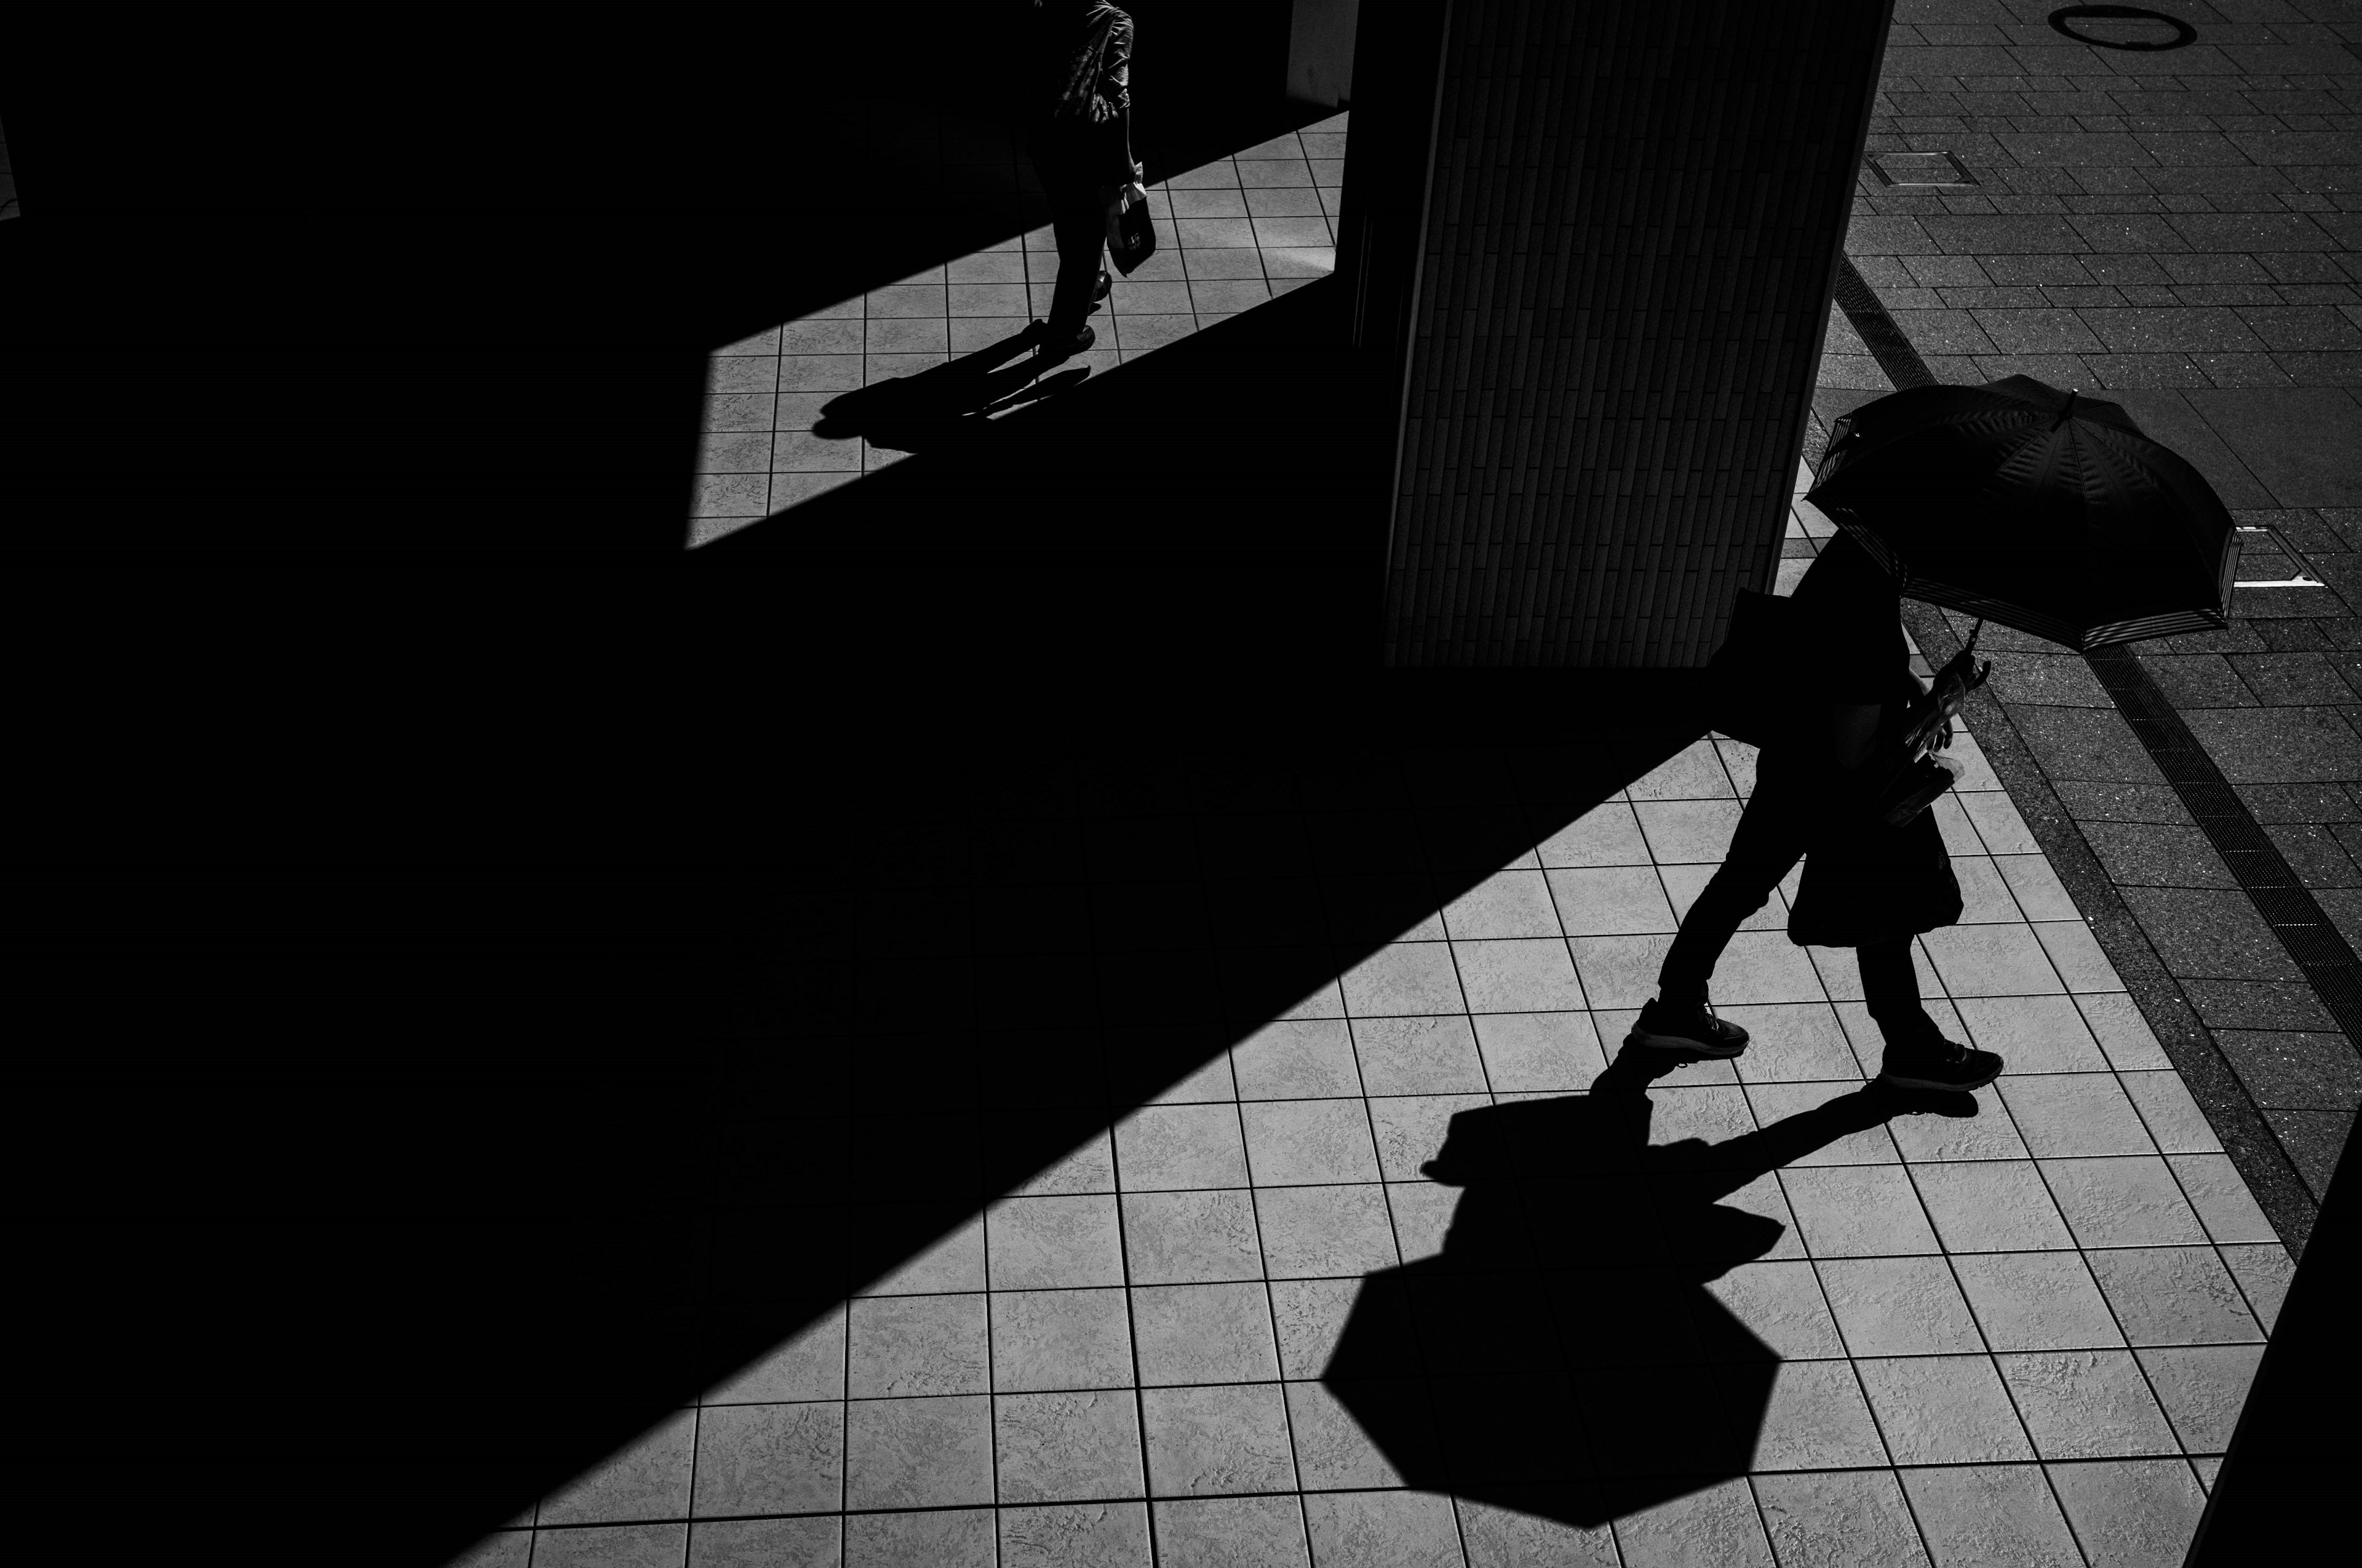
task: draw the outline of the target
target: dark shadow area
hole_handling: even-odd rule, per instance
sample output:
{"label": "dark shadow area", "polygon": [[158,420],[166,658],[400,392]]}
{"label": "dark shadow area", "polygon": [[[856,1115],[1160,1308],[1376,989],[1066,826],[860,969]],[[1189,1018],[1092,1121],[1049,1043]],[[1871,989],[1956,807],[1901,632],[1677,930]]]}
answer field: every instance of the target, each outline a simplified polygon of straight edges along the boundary
{"label": "dark shadow area", "polygon": [[[1338,315],[1347,300],[1333,280],[1320,280],[995,421],[945,421],[944,404],[988,392],[961,361],[832,403],[828,415],[919,447],[919,454],[694,550],[675,582],[711,630],[792,632],[828,656],[901,665],[952,649],[962,666],[982,657],[1024,669],[1054,669],[1087,646],[1093,662],[1193,680],[1207,670],[1340,672],[1376,661],[1389,446],[1369,436],[1380,398],[1341,342]],[[944,443],[964,422],[983,425],[979,439]]]}
{"label": "dark shadow area", "polygon": [[[160,796],[146,777],[70,749],[60,786],[89,829],[51,836],[14,878],[17,955],[37,981],[18,1094],[41,1111],[19,1148],[39,1176],[28,1277],[43,1282],[36,1403],[59,1412],[39,1481],[67,1519],[105,1507],[117,1539],[236,1540],[242,1556],[432,1564],[790,1335],[850,1290],[894,1267],[1688,741],[1670,684],[1546,678],[1439,685],[1275,673],[1265,681],[1095,682],[911,693],[900,706],[791,679],[652,715],[660,683],[555,718],[517,681],[466,749],[444,712],[396,723],[348,691],[296,733],[277,711],[238,726],[202,701],[178,728],[140,709],[140,734],[160,747],[252,747],[251,769]],[[148,1466],[135,1518],[113,1496],[127,1410]],[[257,1542],[251,1475],[271,1474],[270,1540]]]}
{"label": "dark shadow area", "polygon": [[1650,1085],[1679,1062],[1666,1053],[1625,1048],[1586,1095],[1497,1105],[1457,1113],[1428,1176],[1462,1190],[1440,1254],[1368,1276],[1322,1379],[1408,1484],[1592,1528],[1747,1472],[1781,1359],[1703,1286],[1733,1267],[1772,1253],[1785,1232],[1781,1220],[1724,1201],[1778,1166],[1901,1114],[1976,1115],[1972,1095],[1889,1091],[1873,1084],[1725,1143],[1650,1144]]}
{"label": "dark shadow area", "polygon": [[[708,356],[715,348],[1047,221],[1014,132],[1032,68],[1013,52],[1030,23],[1023,0],[917,6],[892,14],[690,10],[612,30],[550,15],[403,17],[333,70],[291,73],[271,26],[144,18],[138,49],[62,24],[39,30],[0,69],[28,219],[0,237],[0,284],[24,304],[9,358],[25,459],[2,475],[12,512],[36,518],[10,606],[19,624],[397,632],[428,614],[443,635],[506,635],[522,626],[701,631],[693,602],[646,603],[649,584],[679,572]],[[1286,0],[1165,6],[1141,3],[1135,147],[1154,177],[1257,142],[1327,112],[1285,100]]]}

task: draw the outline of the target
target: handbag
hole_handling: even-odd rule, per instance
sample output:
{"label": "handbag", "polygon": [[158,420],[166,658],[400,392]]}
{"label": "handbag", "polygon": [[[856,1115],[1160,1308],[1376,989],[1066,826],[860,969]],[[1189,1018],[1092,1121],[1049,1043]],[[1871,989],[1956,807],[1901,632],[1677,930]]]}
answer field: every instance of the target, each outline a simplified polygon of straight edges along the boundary
{"label": "handbag", "polygon": [[1914,936],[1958,922],[1963,911],[1963,897],[1935,816],[1922,808],[1896,827],[1874,820],[1825,831],[1810,845],[1787,926],[1789,939],[1797,945],[1857,946]]}
{"label": "handbag", "polygon": [[1111,260],[1121,275],[1130,276],[1157,250],[1157,237],[1145,199],[1138,199],[1131,202],[1120,216],[1109,226],[1109,248]]}

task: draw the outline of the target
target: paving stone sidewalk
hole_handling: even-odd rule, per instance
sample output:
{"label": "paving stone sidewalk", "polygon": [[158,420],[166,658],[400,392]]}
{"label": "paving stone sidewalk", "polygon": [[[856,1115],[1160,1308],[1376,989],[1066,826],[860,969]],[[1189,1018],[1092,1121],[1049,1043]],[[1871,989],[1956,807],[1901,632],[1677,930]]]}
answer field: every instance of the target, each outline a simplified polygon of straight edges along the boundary
{"label": "paving stone sidewalk", "polygon": [[[2170,6],[2198,29],[2189,48],[2135,52],[2076,44],[2047,25],[2047,6],[1990,0],[1904,0],[1897,9],[1847,248],[1856,268],[1937,381],[1976,382],[2016,373],[2105,394],[2207,474],[2244,529],[2243,580],[2229,631],[2138,645],[2138,658],[2349,944],[2362,944],[2362,745],[2356,741],[2362,577],[2362,31],[2352,6],[2299,4]],[[2027,782],[2059,816],[2053,853],[2092,865],[2091,897],[2125,915],[2118,959],[2183,1061],[2216,1061],[2202,1096],[2286,1237],[2300,1243],[2362,1099],[2362,1058],[2329,1016],[2081,658],[2019,634],[1988,631],[1998,712],[2038,777]],[[1810,456],[1838,414],[1893,384],[1843,315],[1833,318]]]}

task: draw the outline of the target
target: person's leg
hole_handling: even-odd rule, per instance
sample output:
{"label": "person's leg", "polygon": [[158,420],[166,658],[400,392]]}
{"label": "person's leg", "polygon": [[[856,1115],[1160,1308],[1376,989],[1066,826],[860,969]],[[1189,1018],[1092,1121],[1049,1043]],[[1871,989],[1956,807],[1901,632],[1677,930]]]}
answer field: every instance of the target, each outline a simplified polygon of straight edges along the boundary
{"label": "person's leg", "polygon": [[1720,955],[1741,924],[1765,904],[1773,889],[1804,853],[1807,823],[1800,801],[1782,793],[1759,790],[1742,814],[1726,858],[1684,916],[1660,970],[1659,997],[1647,1005],[1627,1042],[1725,1055],[1735,1055],[1748,1043],[1748,1032],[1707,1011],[1708,983]]}
{"label": "person's leg", "polygon": [[1999,1055],[1947,1040],[1922,1004],[1912,953],[1911,937],[1857,947],[1857,963],[1863,987],[1866,1008],[1882,1036],[1884,1045],[1879,1081],[1892,1086],[1918,1088],[1970,1089],[1991,1083],[2003,1068]]}
{"label": "person's leg", "polygon": [[1104,257],[1105,219],[1093,187],[1063,181],[1051,191],[1054,233],[1058,244],[1059,268],[1046,327],[1050,344],[1063,346],[1072,342],[1084,328],[1097,293]]}

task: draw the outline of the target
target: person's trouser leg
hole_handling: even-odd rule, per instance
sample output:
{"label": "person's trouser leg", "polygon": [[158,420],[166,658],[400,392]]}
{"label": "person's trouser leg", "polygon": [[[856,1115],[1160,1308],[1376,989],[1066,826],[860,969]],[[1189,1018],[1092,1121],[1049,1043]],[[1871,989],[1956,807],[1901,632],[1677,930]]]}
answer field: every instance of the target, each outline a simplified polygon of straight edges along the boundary
{"label": "person's trouser leg", "polygon": [[1062,182],[1052,185],[1045,180],[1053,208],[1054,230],[1058,247],[1059,265],[1047,326],[1054,341],[1071,337],[1084,326],[1091,308],[1103,261],[1106,232],[1104,215],[1093,188]]}
{"label": "person's trouser leg", "polygon": [[1660,969],[1660,996],[1670,1004],[1704,1003],[1710,977],[1723,950],[1742,923],[1765,905],[1773,889],[1804,854],[1807,823],[1798,803],[1780,794],[1758,790],[1742,814],[1725,860],[1682,920],[1674,940]]}
{"label": "person's trouser leg", "polygon": [[1889,1046],[1922,1045],[1940,1035],[1939,1028],[1923,1007],[1911,950],[1911,937],[1857,947],[1857,961],[1868,1011]]}

